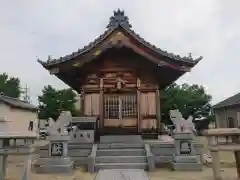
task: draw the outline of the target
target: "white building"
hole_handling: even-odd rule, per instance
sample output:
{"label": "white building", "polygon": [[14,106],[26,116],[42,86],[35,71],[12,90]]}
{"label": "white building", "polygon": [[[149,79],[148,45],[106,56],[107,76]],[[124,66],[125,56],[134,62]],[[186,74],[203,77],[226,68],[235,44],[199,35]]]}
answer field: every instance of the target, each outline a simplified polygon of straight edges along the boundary
{"label": "white building", "polygon": [[30,132],[38,132],[38,125],[37,108],[33,105],[28,103],[28,102],[14,98],[8,97],[9,96],[0,95],[0,127],[2,123],[3,125],[9,129],[7,130],[13,133],[16,132],[24,134],[26,133],[26,135]]}

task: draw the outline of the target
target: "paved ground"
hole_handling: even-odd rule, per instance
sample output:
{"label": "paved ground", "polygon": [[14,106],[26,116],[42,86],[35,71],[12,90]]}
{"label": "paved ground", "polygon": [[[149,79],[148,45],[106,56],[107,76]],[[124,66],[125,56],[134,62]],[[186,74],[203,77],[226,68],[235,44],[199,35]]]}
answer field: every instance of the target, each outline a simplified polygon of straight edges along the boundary
{"label": "paved ground", "polygon": [[[210,168],[206,168],[201,172],[175,172],[168,169],[158,169],[157,171],[148,173],[150,180],[187,180],[185,179],[192,180],[212,180],[212,171]],[[82,168],[78,168],[71,174],[66,175],[66,174],[57,175],[55,174],[37,174],[31,173],[30,178],[30,180],[84,180],[93,180],[96,175],[97,174],[92,174],[88,173]],[[8,162],[7,179],[10,180],[20,180],[23,172],[23,159],[22,157],[18,157],[14,156],[16,157],[9,157]],[[222,175],[224,179],[229,180],[236,180],[236,169],[234,168],[224,168],[226,169],[222,169]]]}
{"label": "paved ground", "polygon": [[149,178],[145,171],[144,170],[136,169],[129,169],[113,170],[108,169],[104,170],[101,170],[97,173],[96,178],[95,180],[149,180]]}

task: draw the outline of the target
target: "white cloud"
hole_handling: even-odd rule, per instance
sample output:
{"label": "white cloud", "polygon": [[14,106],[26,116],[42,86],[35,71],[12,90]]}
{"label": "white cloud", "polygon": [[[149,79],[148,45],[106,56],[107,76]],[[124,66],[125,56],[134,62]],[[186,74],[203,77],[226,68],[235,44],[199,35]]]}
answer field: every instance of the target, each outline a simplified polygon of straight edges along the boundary
{"label": "white cloud", "polygon": [[240,64],[238,58],[240,54],[238,50],[240,37],[240,24],[238,20],[240,13],[238,10],[239,5],[239,1],[235,0],[230,2],[210,0],[180,0],[171,1],[165,0],[154,0],[148,1],[142,0],[122,1],[100,0],[83,1],[75,0],[45,0],[39,1],[23,0],[21,1],[14,0],[10,1],[2,1],[0,8],[0,37],[1,41],[0,46],[0,72],[8,72],[10,75],[19,76],[23,84],[28,84],[31,93],[36,103],[36,98],[44,85],[49,84],[59,88],[66,87],[62,82],[53,76],[50,76],[36,61],[38,56],[45,61],[48,55],[55,57],[63,56],[87,44],[103,32],[113,11],[118,8],[124,9],[129,17],[135,31],[137,32],[148,41],[165,50],[184,56],[191,52],[194,56],[198,56],[202,55],[204,58],[191,72],[181,78],[178,82],[182,82],[203,84],[212,95],[214,103],[223,99],[239,91],[240,87],[240,83],[236,80],[239,75],[238,68]]}

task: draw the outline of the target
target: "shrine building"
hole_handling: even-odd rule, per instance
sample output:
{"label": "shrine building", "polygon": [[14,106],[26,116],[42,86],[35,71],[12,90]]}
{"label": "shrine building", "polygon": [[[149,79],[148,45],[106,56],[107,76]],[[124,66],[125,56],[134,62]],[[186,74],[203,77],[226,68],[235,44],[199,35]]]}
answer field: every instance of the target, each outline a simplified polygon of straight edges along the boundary
{"label": "shrine building", "polygon": [[51,73],[82,95],[81,106],[82,114],[89,117],[94,116],[99,118],[98,128],[101,134],[122,133],[140,134],[144,131],[153,128],[159,131],[161,119],[160,104],[161,91],[174,82],[181,76],[192,69],[202,58],[193,59],[191,56],[183,57],[169,53],[149,43],[133,30],[128,18],[123,11],[117,10],[110,19],[105,31],[97,38],[84,47],[72,53],[57,59],[49,59],[45,62],[38,60],[41,65]]}

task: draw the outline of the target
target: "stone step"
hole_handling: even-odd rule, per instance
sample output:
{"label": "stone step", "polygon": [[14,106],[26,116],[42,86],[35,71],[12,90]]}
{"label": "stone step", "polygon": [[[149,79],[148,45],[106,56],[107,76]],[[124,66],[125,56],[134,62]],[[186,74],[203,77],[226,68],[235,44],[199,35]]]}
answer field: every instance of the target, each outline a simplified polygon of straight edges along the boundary
{"label": "stone step", "polygon": [[87,149],[92,148],[93,144],[94,143],[74,143],[70,142],[68,145],[68,148],[71,149]]}
{"label": "stone step", "polygon": [[146,154],[144,149],[99,149],[98,151],[97,149],[96,155],[99,156],[145,156],[145,154]]}
{"label": "stone step", "polygon": [[74,161],[74,165],[77,167],[81,166],[86,165],[88,161],[88,157],[72,157],[70,158]]}
{"label": "stone step", "polygon": [[173,170],[184,171],[202,171],[203,167],[201,163],[197,162],[199,163],[178,163],[172,162],[172,168]]}
{"label": "stone step", "polygon": [[139,143],[143,142],[142,139],[141,135],[106,135],[104,136],[100,136],[100,143],[114,143],[119,142],[124,143],[128,142],[133,143]]}
{"label": "stone step", "polygon": [[148,164],[146,163],[99,163],[95,164],[95,167],[96,171],[106,169],[148,169]]}
{"label": "stone step", "polygon": [[34,172],[39,173],[68,173],[72,172],[72,171],[74,167],[74,163],[72,162],[66,165],[56,165],[46,164],[38,166],[34,166],[33,169]]}
{"label": "stone step", "polygon": [[41,157],[36,159],[31,163],[37,166],[47,165],[51,164],[55,164],[61,166],[67,165],[72,163],[73,162],[71,158],[68,157],[64,158],[58,158],[60,157],[52,158],[53,157],[41,158]]}
{"label": "stone step", "polygon": [[117,149],[126,148],[124,149],[128,148],[130,149],[139,148],[144,148],[144,143],[137,143],[139,144],[133,143],[100,143],[102,144],[98,144],[98,149]]}
{"label": "stone step", "polygon": [[96,157],[96,163],[117,163],[115,162],[120,163],[147,163],[147,157],[145,156],[99,156],[101,157]]}

